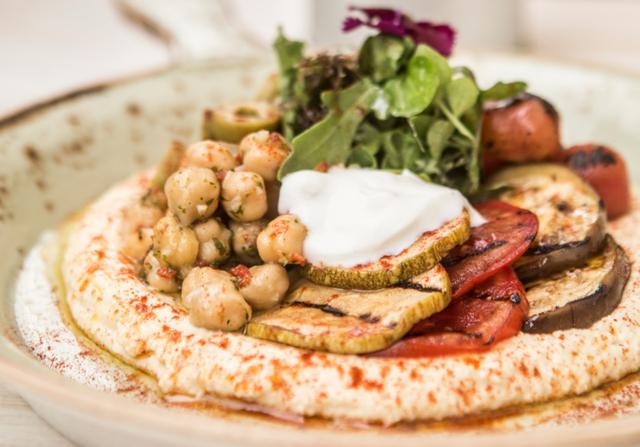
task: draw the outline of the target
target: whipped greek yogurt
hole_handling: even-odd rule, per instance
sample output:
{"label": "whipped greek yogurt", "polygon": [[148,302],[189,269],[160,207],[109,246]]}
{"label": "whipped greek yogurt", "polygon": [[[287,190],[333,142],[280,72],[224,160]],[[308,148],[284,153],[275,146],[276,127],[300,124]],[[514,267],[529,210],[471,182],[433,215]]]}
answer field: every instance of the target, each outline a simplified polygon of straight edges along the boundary
{"label": "whipped greek yogurt", "polygon": [[399,174],[379,170],[346,168],[332,168],[326,173],[309,170],[299,171],[288,175],[283,179],[279,202],[279,212],[297,215],[309,231],[304,243],[304,256],[310,263],[346,267],[350,267],[376,261],[384,256],[397,255],[412,244],[425,232],[436,230],[449,221],[459,216],[466,208],[470,213],[472,225],[480,225],[485,221],[460,192],[454,189],[426,182],[407,170]]}

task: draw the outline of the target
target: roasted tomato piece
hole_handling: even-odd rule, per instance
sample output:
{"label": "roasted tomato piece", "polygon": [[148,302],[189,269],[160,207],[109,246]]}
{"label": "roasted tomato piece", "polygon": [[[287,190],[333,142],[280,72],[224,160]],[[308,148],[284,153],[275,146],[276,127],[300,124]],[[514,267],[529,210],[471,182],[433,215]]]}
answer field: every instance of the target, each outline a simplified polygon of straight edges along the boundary
{"label": "roasted tomato piece", "polygon": [[609,219],[619,217],[629,212],[631,205],[631,198],[629,178],[625,160],[614,150],[605,146],[594,144],[583,144],[574,146],[560,153],[559,160],[583,178],[597,192],[604,203]]}
{"label": "roasted tomato piece", "polygon": [[529,310],[529,306],[524,289],[511,267],[506,267],[476,288],[473,292],[459,300],[453,302],[444,310],[418,323],[410,332],[407,338],[401,340],[388,348],[372,355],[380,357],[428,357],[459,354],[467,352],[480,352],[490,349],[498,342],[516,335],[520,330]]}
{"label": "roasted tomato piece", "polygon": [[539,97],[528,94],[523,94],[506,101],[486,104],[482,119],[481,138],[482,150],[488,160],[520,163],[553,159],[561,149],[559,131],[559,115],[551,104]]}
{"label": "roasted tomato piece", "polygon": [[470,238],[463,244],[456,248],[442,261],[451,279],[453,298],[459,298],[503,268],[512,264],[524,254],[536,236],[538,228],[538,219],[533,213],[501,201],[494,200],[474,205],[475,207],[487,220],[485,224],[472,228]]}

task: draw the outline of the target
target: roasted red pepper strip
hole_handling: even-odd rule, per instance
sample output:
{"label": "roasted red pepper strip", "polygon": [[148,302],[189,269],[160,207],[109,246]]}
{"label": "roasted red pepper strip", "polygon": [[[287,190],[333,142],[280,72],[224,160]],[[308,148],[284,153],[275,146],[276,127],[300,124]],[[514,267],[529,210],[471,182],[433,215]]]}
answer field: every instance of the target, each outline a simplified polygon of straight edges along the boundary
{"label": "roasted red pepper strip", "polygon": [[472,228],[470,238],[463,244],[455,248],[443,261],[451,280],[453,298],[459,298],[472,290],[477,286],[503,268],[509,266],[525,253],[537,234],[538,228],[538,220],[535,214],[528,211],[497,200],[493,200],[474,205],[477,210],[488,220],[485,224]]}
{"label": "roasted red pepper strip", "polygon": [[473,292],[459,300],[453,302],[444,310],[417,324],[405,339],[401,340],[385,350],[372,354],[378,357],[428,357],[459,354],[467,352],[481,352],[489,349],[497,343],[518,333],[528,313],[529,308],[524,289],[511,267],[506,267],[476,288]]}

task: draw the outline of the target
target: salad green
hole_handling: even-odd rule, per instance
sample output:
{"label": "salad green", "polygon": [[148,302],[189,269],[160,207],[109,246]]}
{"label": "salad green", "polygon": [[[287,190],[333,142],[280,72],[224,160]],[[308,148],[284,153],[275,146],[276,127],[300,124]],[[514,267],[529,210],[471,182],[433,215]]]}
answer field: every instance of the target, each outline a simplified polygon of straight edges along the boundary
{"label": "salad green", "polygon": [[483,101],[493,101],[515,96],[527,88],[524,82],[499,83],[484,91],[480,89],[471,70],[465,67],[452,67],[442,54],[424,43],[417,43],[410,37],[403,37],[382,32],[367,38],[355,58],[343,55],[322,55],[304,57],[304,43],[287,39],[280,31],[274,45],[280,66],[279,99],[283,112],[282,127],[285,137],[291,141],[293,150],[278,173],[280,179],[290,173],[305,169],[313,169],[324,163],[330,165],[341,164],[396,171],[409,169],[425,180],[455,188],[466,194],[476,193],[480,184],[480,163],[479,132]]}

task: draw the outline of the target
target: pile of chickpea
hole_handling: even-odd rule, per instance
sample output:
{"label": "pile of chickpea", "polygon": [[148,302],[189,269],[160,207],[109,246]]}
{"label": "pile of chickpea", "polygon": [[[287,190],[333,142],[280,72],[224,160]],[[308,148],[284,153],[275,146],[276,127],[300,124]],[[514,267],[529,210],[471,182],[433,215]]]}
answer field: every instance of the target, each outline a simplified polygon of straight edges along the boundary
{"label": "pile of chickpea", "polygon": [[234,155],[226,144],[207,140],[195,143],[187,148],[176,170],[166,179],[159,203],[155,208],[147,206],[138,209],[147,225],[137,226],[125,243],[128,254],[143,258],[142,269],[144,277],[150,286],[167,293],[180,293],[182,305],[189,311],[190,320],[194,325],[210,329],[234,331],[240,329],[250,320],[253,311],[266,310],[281,303],[290,285],[289,274],[284,265],[304,263],[302,246],[308,230],[293,214],[277,215],[278,183],[276,176],[278,169],[292,149],[280,134],[263,130],[244,136]]}

